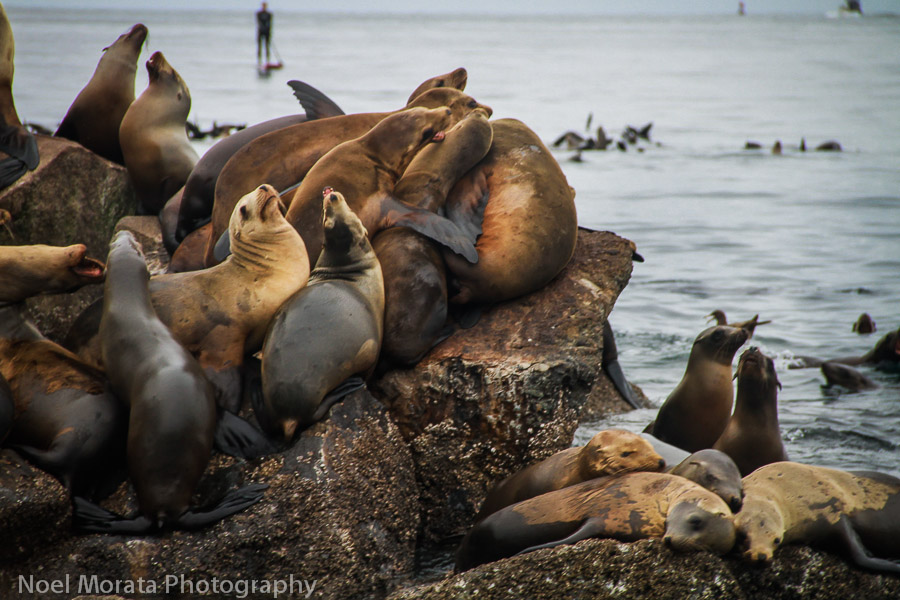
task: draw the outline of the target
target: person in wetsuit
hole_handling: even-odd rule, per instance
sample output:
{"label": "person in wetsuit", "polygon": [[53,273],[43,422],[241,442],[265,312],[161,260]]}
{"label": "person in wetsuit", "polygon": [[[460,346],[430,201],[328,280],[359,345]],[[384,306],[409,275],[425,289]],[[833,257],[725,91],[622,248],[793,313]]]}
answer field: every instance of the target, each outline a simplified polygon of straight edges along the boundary
{"label": "person in wetsuit", "polygon": [[267,2],[262,2],[260,10],[256,12],[257,30],[257,44],[258,64],[262,64],[262,51],[263,41],[265,44],[266,64],[270,63],[270,47],[272,23],[272,15],[267,9]]}

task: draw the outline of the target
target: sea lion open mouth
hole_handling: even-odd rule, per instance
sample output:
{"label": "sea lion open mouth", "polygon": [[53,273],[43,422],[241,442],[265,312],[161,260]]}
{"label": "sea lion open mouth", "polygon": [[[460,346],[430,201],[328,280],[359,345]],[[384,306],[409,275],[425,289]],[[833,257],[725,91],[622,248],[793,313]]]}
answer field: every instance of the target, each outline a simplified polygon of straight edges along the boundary
{"label": "sea lion open mouth", "polygon": [[444,140],[445,138],[445,131],[441,130],[434,134],[431,141],[434,142],[440,142]]}
{"label": "sea lion open mouth", "polygon": [[161,53],[158,51],[153,53],[146,63],[146,67],[151,80],[155,80],[159,76],[159,72],[161,67],[162,57]]}
{"label": "sea lion open mouth", "polygon": [[87,257],[83,257],[79,262],[79,263],[70,268],[72,272],[80,277],[91,280],[100,280],[104,278],[105,266],[103,262]]}

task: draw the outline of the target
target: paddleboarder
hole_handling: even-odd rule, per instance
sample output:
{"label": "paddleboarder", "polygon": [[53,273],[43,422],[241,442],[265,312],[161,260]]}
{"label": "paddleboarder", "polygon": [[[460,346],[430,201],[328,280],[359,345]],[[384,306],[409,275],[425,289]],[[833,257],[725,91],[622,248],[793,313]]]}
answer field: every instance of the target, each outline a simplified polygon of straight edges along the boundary
{"label": "paddleboarder", "polygon": [[262,50],[263,42],[265,43],[266,65],[270,64],[270,50],[272,23],[273,19],[272,15],[267,9],[267,2],[262,2],[260,10],[256,12],[257,30],[257,44],[258,64],[262,65]]}

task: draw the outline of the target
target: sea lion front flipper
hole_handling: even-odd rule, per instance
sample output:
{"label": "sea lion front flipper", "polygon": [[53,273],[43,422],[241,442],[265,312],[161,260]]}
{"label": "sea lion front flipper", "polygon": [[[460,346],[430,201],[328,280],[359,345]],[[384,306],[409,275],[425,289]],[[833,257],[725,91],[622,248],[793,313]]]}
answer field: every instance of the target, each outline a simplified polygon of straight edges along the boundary
{"label": "sea lion front flipper", "polygon": [[81,497],[73,496],[72,500],[73,506],[73,516],[72,520],[75,531],[82,533],[137,534],[147,533],[154,530],[152,522],[144,516],[137,516],[131,519],[124,518],[101,507]]}
{"label": "sea lion front flipper", "polygon": [[345,115],[342,109],[322,92],[304,82],[297,80],[291,80],[286,83],[293,89],[293,93],[304,109],[308,120],[313,120],[336,116]]}
{"label": "sea lion front flipper", "polygon": [[273,453],[275,449],[265,436],[244,419],[226,410],[219,410],[219,418],[214,439],[215,448],[222,453],[248,460]]}
{"label": "sea lion front flipper", "polygon": [[617,350],[614,333],[608,320],[604,322],[602,333],[602,338],[603,344],[601,364],[602,368],[612,381],[619,393],[625,401],[635,409],[640,408],[640,405],[634,397],[631,388],[626,379],[617,358]]}
{"label": "sea lion front flipper", "polygon": [[178,528],[184,530],[194,530],[203,528],[244,509],[256,503],[263,498],[264,492],[269,486],[265,484],[254,483],[230,492],[216,505],[208,509],[190,509],[181,515],[176,522]]}
{"label": "sea lion front flipper", "polygon": [[561,545],[567,545],[574,544],[582,540],[594,537],[602,531],[602,520],[594,518],[588,518],[581,527],[569,536],[563,539],[550,542],[529,547],[517,553],[516,555],[522,554],[541,549],[555,547]]}
{"label": "sea lion front flipper", "polygon": [[40,160],[36,137],[26,128],[20,125],[8,125],[0,129],[0,151],[18,159],[24,163],[28,170],[34,170],[38,165]]}
{"label": "sea lion front flipper", "polygon": [[382,198],[382,228],[397,226],[407,227],[463,256],[466,260],[474,264],[478,262],[478,256],[475,245],[478,236],[481,232],[480,222],[476,232],[471,227],[467,229],[448,219],[428,210],[410,206],[390,196]]}
{"label": "sea lion front flipper", "polygon": [[313,416],[313,420],[317,421],[321,420],[332,406],[344,397],[355,391],[365,387],[365,382],[363,378],[359,376],[351,376],[345,380],[325,396],[318,407]]}
{"label": "sea lion front flipper", "polygon": [[900,574],[900,563],[887,559],[878,558],[871,555],[864,545],[859,535],[855,530],[848,516],[842,514],[837,524],[841,540],[845,543],[853,562],[857,565],[874,571]]}

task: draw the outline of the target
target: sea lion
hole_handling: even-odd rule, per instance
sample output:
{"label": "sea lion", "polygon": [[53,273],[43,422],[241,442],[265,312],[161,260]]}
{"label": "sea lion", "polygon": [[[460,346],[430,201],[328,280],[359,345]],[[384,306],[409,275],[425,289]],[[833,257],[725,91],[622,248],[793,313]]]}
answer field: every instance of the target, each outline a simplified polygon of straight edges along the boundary
{"label": "sea lion", "polygon": [[[240,369],[244,355],[258,351],[271,317],[282,303],[307,282],[309,265],[304,244],[295,230],[285,221],[277,192],[269,186],[263,185],[244,196],[234,209],[229,231],[234,252],[226,261],[215,267],[198,271],[157,275],[150,280],[150,293],[157,315],[170,329],[175,338],[197,358],[219,394],[219,406],[237,414],[240,402]],[[65,344],[93,364],[102,365],[98,332],[98,304],[95,303],[75,321]]]}
{"label": "sea lion", "polygon": [[739,545],[746,560],[759,563],[769,562],[777,548],[784,544],[800,543],[844,550],[856,565],[870,570],[900,574],[900,564],[889,559],[900,559],[900,478],[877,472],[851,472],[790,462],[780,462],[763,466],[744,478],[744,506],[734,521],[742,540]]}
{"label": "sea lion", "polygon": [[493,120],[493,141],[489,153],[455,185],[448,198],[445,208],[448,218],[461,225],[472,226],[481,220],[476,209],[487,199],[477,245],[478,263],[474,264],[450,252],[444,252],[448,269],[452,273],[456,292],[449,300],[456,303],[493,303],[520,296],[543,286],[556,276],[568,262],[574,252],[577,233],[577,219],[573,192],[556,160],[537,135],[521,122],[514,119]]}
{"label": "sea lion", "polygon": [[826,361],[822,363],[820,368],[827,381],[826,387],[839,386],[851,392],[877,389],[881,386],[857,370],[849,366],[835,362]]}
{"label": "sea lion", "polygon": [[[429,350],[452,331],[447,326],[447,294],[446,271],[442,254],[428,238],[407,227],[395,227],[380,231],[371,241],[383,269],[385,285],[385,318],[381,360],[399,365],[414,365]],[[447,132],[441,144],[430,144],[417,153],[393,189],[393,196],[405,204],[437,213],[441,211],[449,191],[458,179],[486,154],[491,145],[492,129],[485,112],[476,109]]]}
{"label": "sea lion", "polygon": [[148,32],[146,25],[138,23],[121,35],[109,46],[105,48],[91,79],[76,97],[54,135],[72,140],[101,156],[116,163],[125,165],[119,140],[119,128],[125,114],[135,97],[135,80],[137,68],[137,61]]}
{"label": "sea lion", "polygon": [[724,500],[735,514],[741,509],[743,496],[741,473],[733,460],[726,453],[713,449],[704,449],[691,454],[677,464],[666,470],[666,472],[686,478],[711,491]]}
{"label": "sea lion", "polygon": [[[399,111],[389,112],[352,114],[298,124],[268,133],[251,142],[234,154],[222,170],[216,185],[215,200],[212,213],[213,230],[205,261],[207,265],[215,264],[225,257],[215,258],[215,246],[226,227],[228,217],[236,201],[246,190],[262,183],[268,183],[280,191],[285,191],[299,183],[315,163],[326,153],[339,144],[362,136],[382,120]],[[491,114],[491,109],[458,90],[451,88],[435,88],[418,95],[411,104],[401,110],[416,107],[430,108],[449,107],[452,113],[450,122],[445,127],[451,127],[466,115],[479,108]]]}
{"label": "sea lion", "polygon": [[896,330],[885,334],[870,351],[860,356],[848,356],[824,360],[808,356],[797,356],[795,362],[790,363],[789,368],[794,369],[798,368],[819,367],[825,362],[839,363],[852,366],[871,365],[878,369],[891,368],[896,369],[900,361],[900,327]]}
{"label": "sea lion", "polygon": [[382,339],[384,299],[382,271],[360,219],[354,214],[341,194],[328,188],[323,193],[323,214],[324,246],[307,285],[287,300],[273,317],[263,345],[261,370],[264,405],[254,407],[261,424],[286,442],[292,439],[296,431],[322,418],[330,406],[344,394],[333,394],[324,402],[326,395],[352,376],[366,377],[374,369]]}
{"label": "sea lion", "polygon": [[590,537],[609,537],[624,541],[661,537],[668,546],[681,551],[705,550],[721,554],[728,552],[734,544],[735,534],[732,512],[721,498],[691,481],[671,474],[639,472],[606,479],[596,479],[547,493],[504,508],[475,524],[462,540],[456,555],[456,570],[460,571],[516,554],[563,544],[571,544]]}
{"label": "sea lion", "polygon": [[305,242],[311,262],[315,263],[323,244],[323,231],[317,214],[321,211],[321,190],[326,187],[341,190],[351,209],[356,213],[369,236],[375,236],[380,230],[399,225],[409,227],[465,256],[468,261],[477,261],[474,246],[476,236],[461,229],[452,222],[428,210],[409,206],[394,198],[392,192],[401,175],[418,152],[433,142],[442,142],[453,115],[451,109],[446,107],[431,109],[416,107],[401,111],[384,118],[361,137],[339,144],[319,159],[290,198],[286,218],[298,231]]}
{"label": "sea lion", "polygon": [[755,331],[756,326],[771,323],[771,320],[762,321],[758,321],[759,315],[755,315],[750,319],[744,321],[729,323],[724,312],[718,309],[705,316],[710,320],[715,320],[718,325],[726,325],[739,328],[746,329],[751,337]]}
{"label": "sea lion", "polygon": [[597,432],[586,445],[565,449],[506,478],[490,489],[474,521],[478,521],[505,507],[539,495],[600,477],[611,476],[633,471],[661,471],[665,465],[664,459],[655,452],[651,444],[636,434],[624,430],[610,429]]}
{"label": "sea lion", "polygon": [[781,386],[775,370],[774,361],[766,356],[755,347],[751,347],[742,354],[738,362],[737,373],[738,384],[734,411],[725,428],[713,447],[725,453],[733,459],[739,468],[742,476],[748,475],[759,467],[770,463],[788,460],[783,443],[778,419],[777,394]]}
{"label": "sea lion", "polygon": [[701,332],[694,341],[683,378],[661,406],[649,432],[661,440],[690,452],[712,447],[723,431],[731,415],[734,395],[732,379],[732,361],[737,350],[749,337],[748,330],[726,326],[713,326]]}
{"label": "sea lion", "polygon": [[0,189],[7,187],[17,180],[28,170],[34,170],[39,162],[39,153],[36,138],[21,122],[16,110],[12,92],[12,84],[14,76],[14,63],[15,47],[13,33],[4,7],[0,3]]}
{"label": "sea lion", "polygon": [[407,101],[408,106],[421,94],[431,89],[444,87],[456,89],[460,91],[464,91],[467,83],[467,72],[465,68],[458,68],[448,73],[430,78],[421,83],[410,95]]}
{"label": "sea lion", "polygon": [[852,331],[856,332],[862,335],[873,333],[876,331],[876,323],[868,313],[862,313],[856,322],[853,324]]}
{"label": "sea lion", "polygon": [[229,496],[214,508],[201,511],[190,509],[192,495],[210,459],[217,419],[214,391],[195,358],[176,340],[154,310],[148,283],[150,276],[142,252],[130,231],[118,231],[110,243],[100,334],[104,364],[111,389],[129,408],[127,451],[128,471],[137,496],[139,515],[131,520],[112,515],[109,520],[97,516],[85,502],[76,502],[73,520],[77,530],[113,533],[145,533],[160,529],[178,527],[188,529],[203,527],[257,502],[262,496],[260,487],[240,491],[240,497]]}
{"label": "sea lion", "polygon": [[209,222],[188,234],[178,246],[171,258],[167,269],[167,273],[176,273],[201,270],[205,268],[204,259],[213,224]]}
{"label": "sea lion", "polygon": [[134,187],[142,214],[158,214],[165,204],[184,184],[199,158],[187,137],[185,125],[191,106],[191,97],[187,86],[176,70],[167,62],[163,54],[157,50],[146,63],[149,79],[148,87],[129,107],[122,120],[119,132],[119,139],[126,167]]}
{"label": "sea lion", "polygon": [[44,245],[0,246],[0,304],[8,304],[17,303],[35,295],[43,293],[58,293],[72,291],[85,285],[103,282],[104,264],[87,256],[87,247],[81,243],[65,247]]}

